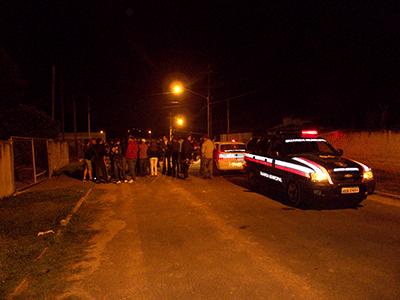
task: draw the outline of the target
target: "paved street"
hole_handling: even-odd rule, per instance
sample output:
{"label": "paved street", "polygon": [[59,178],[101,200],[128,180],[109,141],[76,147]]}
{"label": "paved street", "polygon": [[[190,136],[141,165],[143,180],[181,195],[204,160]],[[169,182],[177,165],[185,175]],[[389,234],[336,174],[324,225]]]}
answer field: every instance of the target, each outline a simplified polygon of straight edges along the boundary
{"label": "paved street", "polygon": [[[135,183],[118,185],[110,184],[96,185],[94,196],[79,209],[84,210],[94,206],[99,207],[99,212],[92,226],[97,232],[79,263],[71,267],[71,275],[67,279],[67,291],[60,297],[76,296],[82,299],[278,299],[294,298],[311,299],[396,299],[400,298],[400,208],[368,199],[357,209],[306,210],[294,209],[266,196],[249,191],[246,187],[244,177],[234,175],[220,176],[210,180],[200,178],[193,175],[186,181],[163,176],[140,178]],[[379,196],[374,195],[370,198],[379,200]]]}

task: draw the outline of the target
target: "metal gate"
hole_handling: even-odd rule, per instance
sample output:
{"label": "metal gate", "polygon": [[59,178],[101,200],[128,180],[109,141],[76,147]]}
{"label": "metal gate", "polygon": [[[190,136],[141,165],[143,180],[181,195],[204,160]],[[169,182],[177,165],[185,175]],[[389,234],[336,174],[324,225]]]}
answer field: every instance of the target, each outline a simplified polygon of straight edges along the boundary
{"label": "metal gate", "polygon": [[49,177],[48,147],[48,139],[24,137],[11,137],[13,153],[15,186],[17,191],[23,189],[39,182]]}

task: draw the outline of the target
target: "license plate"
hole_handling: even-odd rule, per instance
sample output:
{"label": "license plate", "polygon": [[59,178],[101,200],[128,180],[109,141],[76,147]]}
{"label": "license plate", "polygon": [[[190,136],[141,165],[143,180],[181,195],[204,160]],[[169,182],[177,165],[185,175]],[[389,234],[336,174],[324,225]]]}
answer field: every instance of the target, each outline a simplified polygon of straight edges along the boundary
{"label": "license plate", "polygon": [[232,162],[231,165],[233,167],[242,167],[243,163],[239,162]]}
{"label": "license plate", "polygon": [[359,193],[360,189],[359,191],[359,187],[344,187],[341,189],[341,193],[344,194],[348,194]]}

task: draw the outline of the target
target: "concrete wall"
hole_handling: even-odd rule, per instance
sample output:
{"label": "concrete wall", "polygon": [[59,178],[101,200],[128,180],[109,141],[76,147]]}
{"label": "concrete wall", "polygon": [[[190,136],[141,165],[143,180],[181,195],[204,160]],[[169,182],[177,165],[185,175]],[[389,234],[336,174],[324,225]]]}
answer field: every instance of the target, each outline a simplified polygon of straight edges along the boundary
{"label": "concrete wall", "polygon": [[391,172],[400,172],[400,132],[385,131],[379,132],[359,132],[333,131],[322,135],[336,148],[340,148],[344,150],[344,157],[348,157],[363,162],[373,168],[380,169]]}
{"label": "concrete wall", "polygon": [[5,141],[0,141],[0,198],[12,195],[15,191],[14,175],[13,168],[12,148],[10,143]]}
{"label": "concrete wall", "polygon": [[48,143],[48,153],[49,169],[49,173],[51,177],[55,170],[56,171],[69,164],[70,160],[69,159],[69,147],[67,142],[57,142],[49,140]]}

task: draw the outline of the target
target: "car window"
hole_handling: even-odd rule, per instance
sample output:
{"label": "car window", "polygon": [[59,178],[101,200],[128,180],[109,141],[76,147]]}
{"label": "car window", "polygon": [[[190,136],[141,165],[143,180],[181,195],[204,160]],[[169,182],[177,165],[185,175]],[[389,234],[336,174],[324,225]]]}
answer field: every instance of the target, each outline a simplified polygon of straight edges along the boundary
{"label": "car window", "polygon": [[269,154],[273,156],[279,156],[283,154],[284,154],[283,144],[281,140],[276,140],[272,142],[270,149]]}
{"label": "car window", "polygon": [[247,150],[250,152],[254,152],[256,147],[256,145],[259,140],[259,138],[257,138],[253,137],[248,143],[247,146]]}
{"label": "car window", "polygon": [[243,151],[247,150],[245,144],[237,143],[233,143],[231,144],[221,144],[220,151],[225,152]]}
{"label": "car window", "polygon": [[255,149],[255,153],[258,155],[262,155],[263,156],[267,155],[269,147],[271,142],[269,138],[264,138],[260,140],[259,141],[256,145]]}

